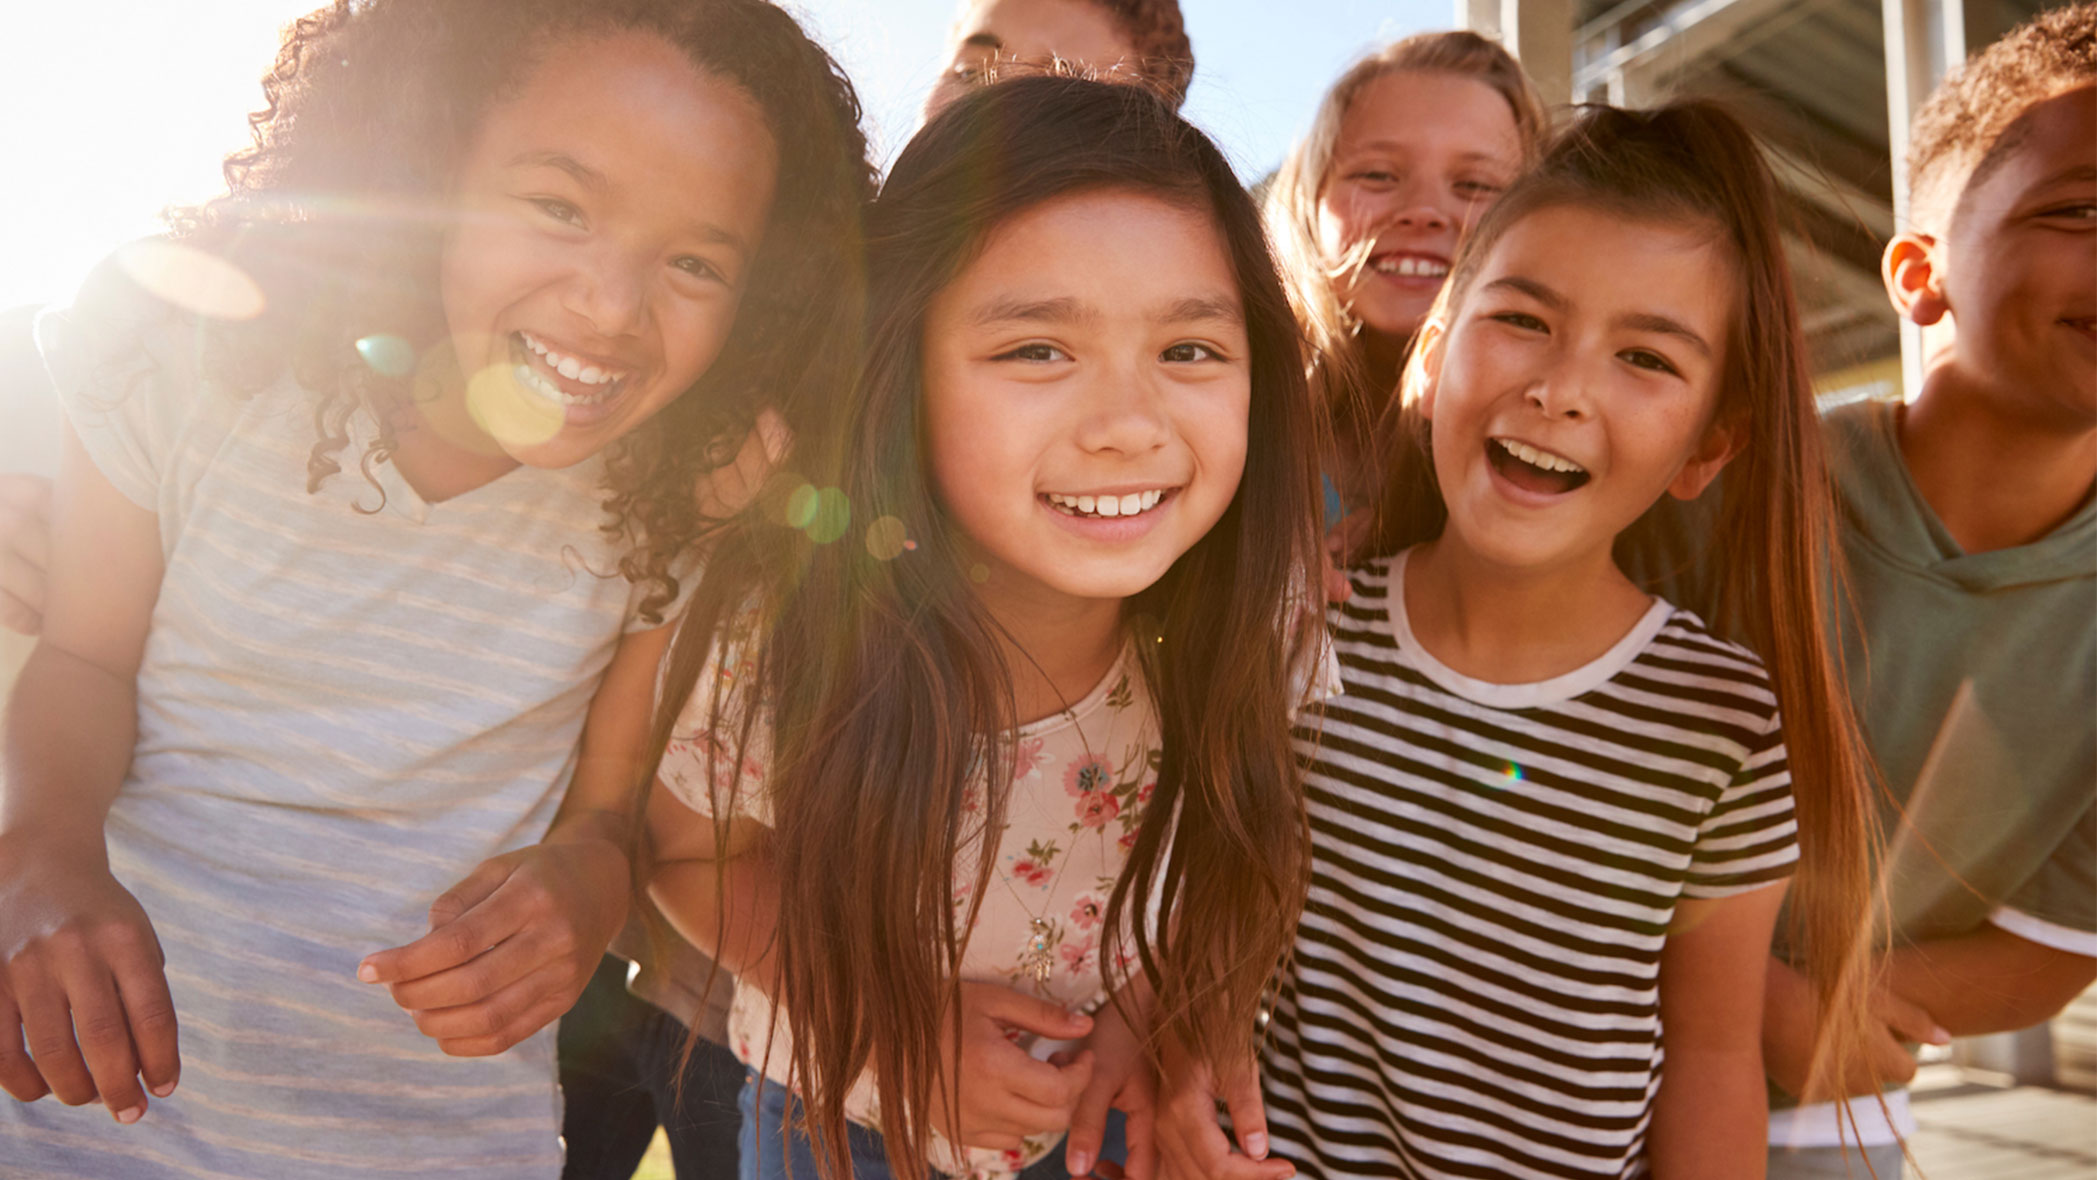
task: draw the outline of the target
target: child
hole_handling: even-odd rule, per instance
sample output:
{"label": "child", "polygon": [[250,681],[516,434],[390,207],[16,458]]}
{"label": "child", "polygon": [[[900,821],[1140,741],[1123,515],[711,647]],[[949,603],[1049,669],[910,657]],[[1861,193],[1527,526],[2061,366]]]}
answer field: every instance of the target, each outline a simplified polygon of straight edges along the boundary
{"label": "child", "polygon": [[1176,110],[1184,103],[1195,65],[1177,0],[965,0],[950,36],[949,63],[925,100],[924,117],[928,120],[983,81],[999,76],[1040,71],[1060,62],[1088,69],[1107,81],[1142,81],[1168,100]]}
{"label": "child", "polygon": [[[1868,1049],[1895,1080],[1913,1072],[1908,1043],[2022,1028],[2049,1018],[2097,976],[2097,729],[2097,505],[2097,5],[2082,3],[2044,13],[1988,48],[1943,82],[1917,117],[1910,148],[1911,224],[1887,247],[1885,271],[1896,307],[1925,330],[1926,377],[1911,405],[1859,403],[1827,417],[1856,616],[1840,620],[1861,726],[1898,809],[1885,875],[1893,947],[1879,959]],[[1770,1176],[1841,1175],[1845,1143],[1861,1145],[1880,1180],[1901,1174],[1897,1133],[1912,1129],[1904,1090],[1874,1099],[1782,1109],[1771,1120]],[[1806,945],[1771,961],[1764,1050],[1784,1108],[1803,1092],[1818,1021]],[[1870,1077],[1843,1078],[1841,1094],[1872,1094]]]}
{"label": "child", "polygon": [[[561,1162],[550,1036],[534,1035],[571,1003],[625,913],[627,793],[684,553],[709,526],[692,493],[769,403],[794,427],[814,397],[853,371],[855,244],[868,177],[850,89],[787,16],[757,0],[376,3],[320,10],[292,27],[270,80],[254,146],[229,162],[230,195],[180,219],[175,237],[127,254],[128,274],[106,274],[71,313],[44,321],[41,342],[73,421],[59,480],[45,629],[10,706],[0,876],[0,1085],[26,1104],[0,1107],[7,1168],[29,1175],[555,1175]],[[100,1099],[115,1121],[31,1101],[50,1091],[67,1105]]]}
{"label": "child", "polygon": [[[1832,527],[1794,303],[1776,225],[1773,183],[1750,136],[1714,107],[1690,104],[1643,113],[1590,110],[1486,216],[1462,251],[1410,364],[1379,540],[1389,557],[1353,570],[1354,599],[1330,612],[1346,691],[1325,706],[1322,744],[1304,743],[1315,844],[1312,890],[1262,1055],[1263,1097],[1228,1086],[1241,1145],[1265,1132],[1286,1161],[1312,1176],[1755,1176],[1763,1165],[1764,1102],[1758,1041],[1764,952],[1795,859],[1793,775],[1807,858],[1795,912],[1812,930],[1851,929],[1867,910],[1865,784],[1820,628],[1822,559]],[[1694,498],[1731,462],[1716,551],[1730,557],[1726,609],[1767,659],[1715,638],[1695,615],[1644,594],[1612,560],[1616,537],[1664,496]],[[1179,1167],[1222,1152],[1205,1091],[1173,1096],[1160,1146]],[[1814,962],[1837,1005],[1856,991],[1855,955],[1831,939]],[[1199,1174],[1271,1174],[1233,1157]]]}
{"label": "child", "polygon": [[1467,31],[1420,34],[1391,44],[1351,67],[1325,94],[1309,134],[1293,150],[1266,194],[1266,217],[1309,350],[1312,384],[1332,419],[1333,453],[1326,457],[1327,519],[1331,525],[1375,500],[1377,481],[1370,433],[1397,385],[1398,372],[1466,231],[1533,158],[1550,125],[1540,98],[1522,68],[1498,44]]}
{"label": "child", "polygon": [[[1071,1127],[1070,1172],[1089,1174],[1103,1108],[1136,1070],[1147,1009],[1204,1057],[1245,1060],[1258,997],[1285,947],[1305,872],[1301,798],[1288,740],[1288,670],[1313,628],[1283,608],[1316,553],[1309,418],[1290,317],[1252,206],[1216,148],[1141,88],[1032,76],[969,94],[928,125],[900,156],[871,217],[869,366],[794,520],[809,529],[723,540],[773,556],[732,567],[806,570],[733,596],[694,599],[668,683],[693,685],[650,807],[658,868],[651,894],[670,918],[739,975],[733,1046],[754,1071],[745,1093],[743,1175],[908,1176],[1009,1176],[1041,1160]],[[1047,1056],[1092,1032],[1074,1058]]]}

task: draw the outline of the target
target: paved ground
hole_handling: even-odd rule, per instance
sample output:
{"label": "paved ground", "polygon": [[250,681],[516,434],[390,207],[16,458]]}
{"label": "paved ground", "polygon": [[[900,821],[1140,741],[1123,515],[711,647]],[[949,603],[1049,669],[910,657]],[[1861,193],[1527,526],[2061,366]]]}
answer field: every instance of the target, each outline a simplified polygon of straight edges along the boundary
{"label": "paved ground", "polygon": [[1918,1080],[1913,1107],[1920,1129],[1910,1145],[1925,1180],[2090,1180],[2097,1177],[2097,1099],[2087,1094],[2032,1087],[2001,1088],[1964,1082],[1954,1066],[1930,1066]]}

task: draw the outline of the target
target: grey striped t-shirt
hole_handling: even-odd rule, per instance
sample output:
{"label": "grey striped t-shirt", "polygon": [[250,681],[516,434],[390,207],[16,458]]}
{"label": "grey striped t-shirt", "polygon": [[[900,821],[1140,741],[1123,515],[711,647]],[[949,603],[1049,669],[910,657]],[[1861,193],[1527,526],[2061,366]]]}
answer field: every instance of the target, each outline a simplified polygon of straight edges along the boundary
{"label": "grey striped t-shirt", "polygon": [[315,438],[312,395],[287,383],[243,399],[198,384],[194,330],[129,292],[39,322],[38,339],[82,443],[112,484],[159,519],[166,569],[138,681],[138,745],[106,830],[115,874],[143,903],[164,948],[181,1030],[182,1085],[135,1126],[118,1126],[102,1108],[0,1100],[0,1177],[555,1177],[560,1170],[559,1105],[550,1029],[497,1058],[447,1058],[379,988],[355,980],[360,957],[424,934],[428,904],[485,858],[538,840],[568,783],[587,703],[630,615],[632,594],[599,527],[600,463],[553,471],[520,468],[453,500],[426,505],[389,464],[376,468],[384,499],[356,470],[373,425],[359,416],[338,474],[308,495],[305,466]]}

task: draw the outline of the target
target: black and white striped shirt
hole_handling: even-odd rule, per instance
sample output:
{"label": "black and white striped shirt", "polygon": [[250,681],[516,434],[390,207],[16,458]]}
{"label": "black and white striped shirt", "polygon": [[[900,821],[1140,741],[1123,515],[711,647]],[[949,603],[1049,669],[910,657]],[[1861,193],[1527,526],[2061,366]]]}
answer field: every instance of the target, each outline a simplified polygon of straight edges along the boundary
{"label": "black and white striped shirt", "polygon": [[1436,661],[1414,641],[1403,611],[1402,557],[1353,571],[1354,598],[1329,612],[1345,688],[1299,734],[1317,850],[1309,902],[1267,1040],[1262,1067],[1274,1150],[1314,1177],[1611,1177],[1643,1174],[1643,1145],[1661,1069],[1658,969],[1665,933],[1679,897],[1721,898],[1786,878],[1797,857],[1790,784],[1775,698],[1762,665],[1749,651],[1713,637],[1695,615],[1659,601],[1603,658],[1564,676],[1531,685],[1495,685],[1464,677]]}

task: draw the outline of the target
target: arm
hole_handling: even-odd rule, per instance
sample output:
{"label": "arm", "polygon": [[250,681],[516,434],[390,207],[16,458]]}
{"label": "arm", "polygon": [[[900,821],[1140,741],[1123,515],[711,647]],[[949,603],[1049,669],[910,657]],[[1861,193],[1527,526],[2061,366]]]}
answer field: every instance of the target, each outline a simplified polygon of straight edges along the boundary
{"label": "arm", "polygon": [[648,743],[655,674],[673,629],[662,627],[624,637],[589,708],[576,773],[549,830],[538,844],[487,860],[430,906],[430,933],[411,944],[375,953],[359,965],[360,980],[388,985],[397,1004],[412,1013],[417,1027],[455,1057],[500,1053],[545,1027],[574,1004],[625,919],[631,888],[630,843],[639,782]]}
{"label": "arm", "polygon": [[50,588],[42,635],[11,695],[6,728],[6,790],[0,793],[0,1087],[25,1102],[50,1092],[69,1105],[100,1099],[121,1122],[134,1122],[147,1107],[138,1077],[159,1097],[172,1092],[180,1072],[174,1011],[164,979],[160,946],[144,911],[109,871],[103,825],[129,767],[136,738],[136,678],[163,570],[157,517],[126,499],[100,472],[68,428],[52,505]]}
{"label": "arm", "polygon": [[0,473],[0,627],[33,636],[41,630],[49,565],[51,481],[30,474]]}
{"label": "arm", "polygon": [[1785,889],[1777,884],[1720,899],[1681,899],[1661,956],[1659,985],[1665,1064],[1648,1141],[1649,1161],[1658,1180],[1763,1176],[1766,1162],[1767,1105],[1760,1040],[1765,961]]}
{"label": "arm", "polygon": [[2025,1028],[2052,1018],[2097,978],[2097,959],[2034,942],[1992,925],[1985,925],[1968,934],[1918,943],[1887,954],[1884,963],[1884,982],[1896,995],[1927,1012],[1953,1036],[1970,1036]]}

